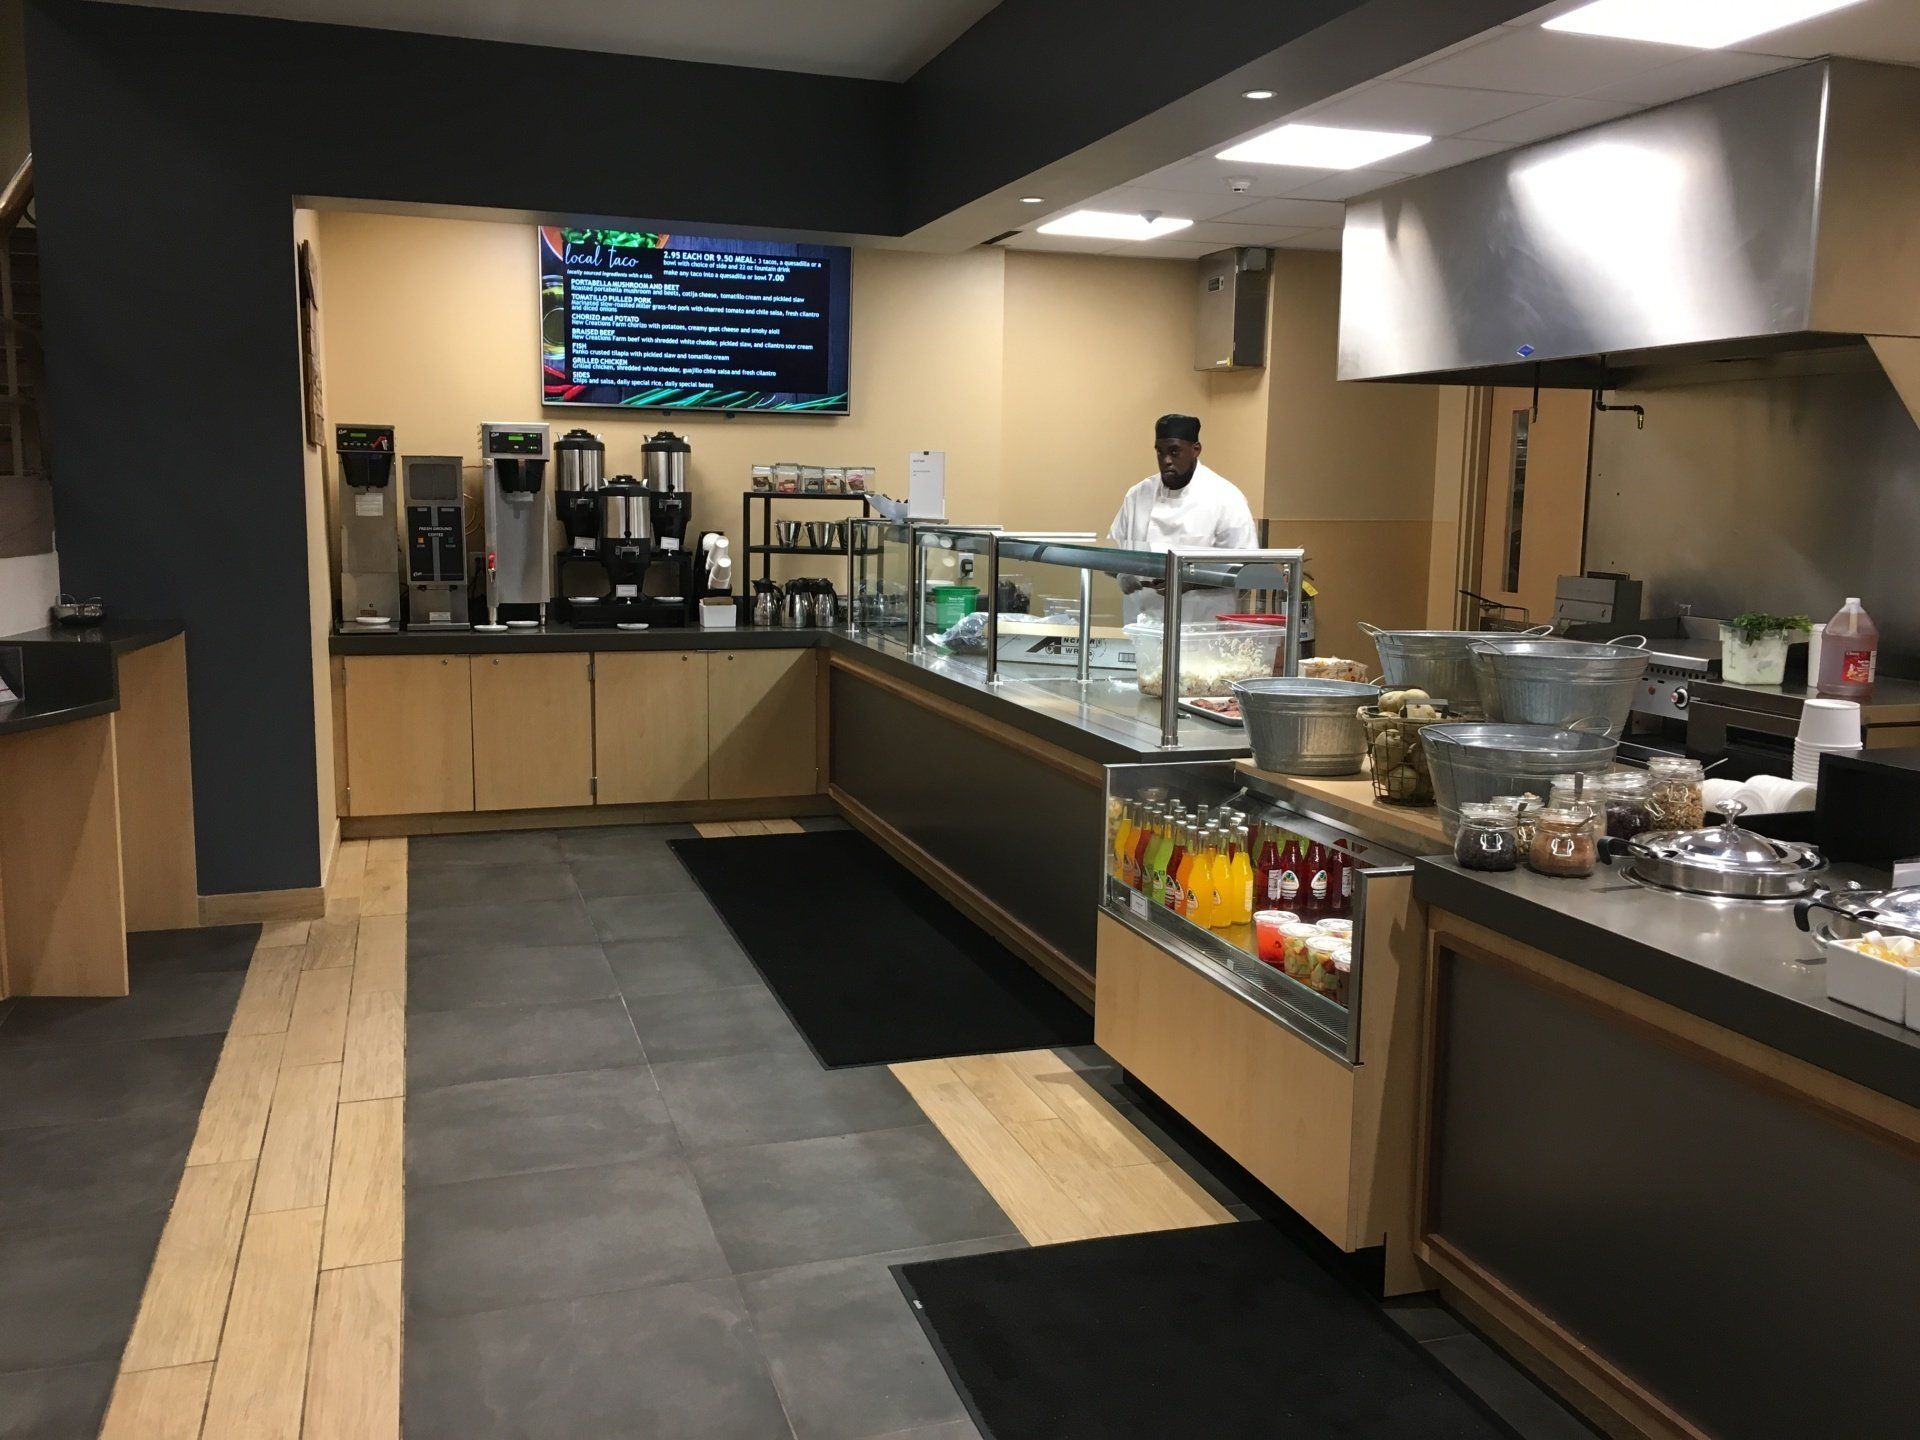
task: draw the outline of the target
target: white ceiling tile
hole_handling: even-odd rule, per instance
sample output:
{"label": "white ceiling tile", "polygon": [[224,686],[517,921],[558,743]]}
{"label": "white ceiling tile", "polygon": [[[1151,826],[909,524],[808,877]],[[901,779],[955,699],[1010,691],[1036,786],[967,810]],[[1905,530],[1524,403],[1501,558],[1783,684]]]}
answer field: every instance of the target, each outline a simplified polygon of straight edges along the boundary
{"label": "white ceiling tile", "polygon": [[1303,111],[1296,118],[1306,123],[1415,132],[1447,137],[1514,113],[1536,102],[1526,96],[1501,91],[1395,81],[1363,86]]}
{"label": "white ceiling tile", "polygon": [[1345,207],[1337,202],[1288,198],[1259,200],[1227,213],[1222,219],[1235,224],[1327,228],[1341,226]]}
{"label": "white ceiling tile", "polygon": [[[1211,151],[1149,173],[1134,183],[1144,188],[1176,193],[1211,196],[1225,195],[1239,205],[1257,198],[1277,198],[1325,172],[1297,167],[1258,165],[1218,161]],[[1227,185],[1230,178],[1251,182],[1245,191],[1236,193]]]}
{"label": "white ceiling tile", "polygon": [[1342,172],[1332,172],[1298,189],[1294,194],[1300,198],[1344,201],[1354,196],[1370,192],[1409,178],[1405,173],[1371,169],[1356,169]]}
{"label": "white ceiling tile", "polygon": [[[1230,223],[1212,221],[1196,224],[1187,230],[1166,238],[1173,242],[1189,241],[1206,244],[1211,250],[1233,247],[1270,245],[1276,243],[1276,236],[1285,235],[1306,227],[1282,222],[1260,223],[1235,221]],[[1335,211],[1343,211],[1343,207],[1334,206]]]}
{"label": "white ceiling tile", "polygon": [[1532,28],[1540,26],[1546,21],[1579,8],[1590,0],[1554,0],[1549,3],[1503,23],[1505,27],[1520,28]]}
{"label": "white ceiling tile", "polygon": [[1696,52],[1649,73],[1599,89],[1588,99],[1605,102],[1617,101],[1644,106],[1653,106],[1713,90],[1799,63],[1791,59],[1720,50]]}
{"label": "white ceiling tile", "polygon": [[1428,144],[1392,157],[1395,170],[1416,174],[1432,173],[1501,152],[1512,147],[1508,143],[1482,139],[1448,138],[1434,139]]}
{"label": "white ceiling tile", "polygon": [[[1420,83],[1568,97],[1584,95],[1673,62],[1675,54],[1673,47],[1544,30],[1537,27],[1512,30],[1487,43],[1419,68],[1409,78]],[[1475,126],[1500,117],[1488,115],[1469,123]]]}
{"label": "white ceiling tile", "polygon": [[1484,43],[1503,33],[1501,27],[1494,27],[1407,63],[1376,78],[1389,79],[1405,78],[1413,71],[1436,60],[1462,52]]}
{"label": "white ceiling tile", "polygon": [[1139,185],[1129,185],[1109,190],[1070,207],[1071,210],[1086,209],[1135,214],[1148,210],[1157,211],[1166,216],[1190,219],[1202,218],[1202,210],[1213,215],[1232,208],[1238,198],[1225,190],[1215,197],[1154,189]]}
{"label": "white ceiling tile", "polygon": [[1633,113],[1638,107],[1633,104],[1585,99],[1557,99],[1468,132],[1467,138],[1503,141],[1512,144],[1526,144],[1585,128]]}
{"label": "white ceiling tile", "polygon": [[1097,253],[1116,242],[1105,238],[1044,235],[1029,231],[1024,231],[997,243],[1013,249],[1063,253]]}

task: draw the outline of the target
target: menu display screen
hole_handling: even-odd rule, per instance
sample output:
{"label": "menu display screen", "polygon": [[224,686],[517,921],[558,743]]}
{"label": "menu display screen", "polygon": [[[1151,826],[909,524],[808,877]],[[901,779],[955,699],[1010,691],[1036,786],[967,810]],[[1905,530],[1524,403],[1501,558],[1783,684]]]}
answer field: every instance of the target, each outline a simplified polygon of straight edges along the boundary
{"label": "menu display screen", "polygon": [[648,232],[540,227],[543,392],[546,405],[833,414],[848,413],[850,251],[844,247],[773,241],[725,239]]}

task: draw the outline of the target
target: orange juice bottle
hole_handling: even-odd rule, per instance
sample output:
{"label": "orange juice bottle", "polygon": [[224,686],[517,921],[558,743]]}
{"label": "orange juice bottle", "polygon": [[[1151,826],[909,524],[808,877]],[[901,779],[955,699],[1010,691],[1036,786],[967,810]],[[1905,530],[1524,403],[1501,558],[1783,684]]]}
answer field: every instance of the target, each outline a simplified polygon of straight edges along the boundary
{"label": "orange juice bottle", "polygon": [[1223,928],[1236,923],[1237,917],[1236,892],[1229,855],[1230,843],[1224,834],[1216,835],[1216,844],[1212,852],[1212,911],[1210,922],[1212,928]]}
{"label": "orange juice bottle", "polygon": [[1210,928],[1212,909],[1211,861],[1208,848],[1213,842],[1212,832],[1208,829],[1196,832],[1192,861],[1188,868],[1184,894],[1187,918],[1202,928]]}
{"label": "orange juice bottle", "polygon": [[1227,890],[1232,917],[1232,924],[1250,924],[1254,907],[1254,894],[1255,878],[1253,866],[1247,850],[1244,845],[1234,844],[1230,864],[1230,878]]}

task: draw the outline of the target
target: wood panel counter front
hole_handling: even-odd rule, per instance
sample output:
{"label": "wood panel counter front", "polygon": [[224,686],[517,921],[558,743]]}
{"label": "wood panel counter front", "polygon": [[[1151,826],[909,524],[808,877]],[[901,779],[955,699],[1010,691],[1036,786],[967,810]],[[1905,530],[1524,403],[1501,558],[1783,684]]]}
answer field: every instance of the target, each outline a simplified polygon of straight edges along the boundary
{"label": "wood panel counter front", "polygon": [[71,717],[26,728],[0,727],[0,988],[0,996],[116,996],[128,994],[126,934],[132,930],[184,928],[199,924],[188,730],[184,637],[176,632],[160,639],[106,635],[92,641],[63,637],[13,637],[22,649],[50,647],[45,681],[29,672],[28,697],[52,691],[67,673],[93,667],[107,692],[105,705],[74,706]]}

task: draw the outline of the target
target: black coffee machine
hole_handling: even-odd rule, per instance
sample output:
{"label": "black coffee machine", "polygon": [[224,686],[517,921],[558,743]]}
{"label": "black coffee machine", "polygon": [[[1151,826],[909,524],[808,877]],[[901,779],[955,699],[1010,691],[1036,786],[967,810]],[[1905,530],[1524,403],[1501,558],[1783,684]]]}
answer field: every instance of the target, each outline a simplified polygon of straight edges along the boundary
{"label": "black coffee machine", "polygon": [[605,619],[622,628],[637,627],[649,623],[652,603],[644,594],[645,580],[656,554],[650,493],[630,475],[619,475],[599,489],[600,560],[605,569],[608,589],[598,608]]}
{"label": "black coffee machine", "polygon": [[603,527],[601,493],[604,482],[605,446],[600,437],[583,429],[570,430],[553,444],[555,469],[554,506],[564,534],[564,545],[554,558],[555,612],[565,622],[580,625],[603,623],[604,596],[608,588],[601,542]]}

